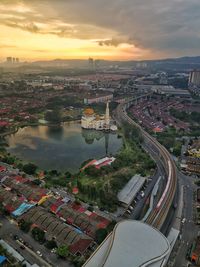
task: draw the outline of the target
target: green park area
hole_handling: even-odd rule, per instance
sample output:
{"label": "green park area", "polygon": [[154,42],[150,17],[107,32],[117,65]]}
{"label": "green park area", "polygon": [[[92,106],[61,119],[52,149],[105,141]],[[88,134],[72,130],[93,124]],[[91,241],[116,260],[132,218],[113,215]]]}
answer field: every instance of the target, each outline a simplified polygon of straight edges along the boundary
{"label": "green park area", "polygon": [[116,159],[111,165],[107,166],[97,169],[93,166],[88,167],[83,171],[78,174],[76,178],[77,182],[77,186],[79,190],[78,198],[87,202],[95,204],[104,209],[111,211],[115,210],[118,202],[117,198],[117,194],[124,186],[134,175],[139,173],[143,176],[147,176],[153,173],[155,167],[155,163],[153,161],[146,152],[145,153],[141,146],[142,138],[140,132],[136,127],[131,126],[127,124],[123,125],[122,133],[124,140],[124,144],[121,150],[115,155]]}
{"label": "green park area", "polygon": [[[78,193],[76,196],[78,200],[84,201],[93,205],[97,205],[102,208],[113,212],[116,208],[118,203],[117,194],[135,174],[140,174],[143,176],[147,176],[153,173],[155,168],[155,164],[148,154],[143,149],[141,145],[143,140],[139,129],[126,123],[125,123],[119,133],[123,139],[123,146],[114,157],[117,159],[110,165],[102,167],[98,169],[93,166],[87,168],[74,174],[67,171],[63,173],[56,170],[40,170],[36,165],[29,162],[24,162],[7,152],[5,148],[0,153],[1,158],[0,160],[17,168],[26,175],[27,174],[37,177],[36,181],[39,185],[42,181],[47,188],[55,187],[63,187],[70,192],[73,192],[74,187],[78,187]],[[86,164],[88,162],[84,162],[80,168]]]}

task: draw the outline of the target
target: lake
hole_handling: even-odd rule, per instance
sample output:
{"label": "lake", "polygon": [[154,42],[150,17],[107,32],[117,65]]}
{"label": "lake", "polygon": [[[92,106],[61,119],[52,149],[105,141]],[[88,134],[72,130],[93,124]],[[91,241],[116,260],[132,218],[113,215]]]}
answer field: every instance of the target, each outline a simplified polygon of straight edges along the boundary
{"label": "lake", "polygon": [[122,140],[117,134],[100,132],[91,130],[82,130],[80,123],[66,123],[61,127],[54,128],[47,126],[36,126],[34,127],[30,126],[19,129],[19,131],[6,137],[9,147],[8,145],[7,151],[23,160],[34,163],[42,169],[46,170],[55,169],[59,171],[69,171],[73,173],[78,170],[82,162],[88,159],[101,158],[107,154],[114,155],[122,147]]}

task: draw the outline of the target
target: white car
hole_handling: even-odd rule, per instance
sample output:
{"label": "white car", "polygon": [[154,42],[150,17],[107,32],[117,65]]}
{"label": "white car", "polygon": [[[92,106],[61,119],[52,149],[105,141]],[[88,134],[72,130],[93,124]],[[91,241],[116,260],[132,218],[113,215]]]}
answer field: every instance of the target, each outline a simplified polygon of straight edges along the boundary
{"label": "white car", "polygon": [[186,221],[186,218],[183,218],[181,222],[182,222],[183,225]]}
{"label": "white car", "polygon": [[144,191],[141,191],[141,197],[143,198],[145,196]]}
{"label": "white car", "polygon": [[41,257],[42,257],[42,253],[39,251],[35,252]]}

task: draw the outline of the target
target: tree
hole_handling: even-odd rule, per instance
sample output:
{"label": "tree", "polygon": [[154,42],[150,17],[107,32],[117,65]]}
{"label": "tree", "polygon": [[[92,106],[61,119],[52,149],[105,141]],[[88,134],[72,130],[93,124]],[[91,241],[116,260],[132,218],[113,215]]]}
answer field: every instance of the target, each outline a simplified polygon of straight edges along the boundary
{"label": "tree", "polygon": [[65,245],[60,246],[58,247],[56,252],[59,257],[66,258],[69,254],[69,248]]}
{"label": "tree", "polygon": [[27,222],[23,220],[22,219],[19,223],[19,226],[21,230],[27,233],[28,233],[32,224],[30,221],[27,221]]}
{"label": "tree", "polygon": [[96,235],[95,238],[97,243],[99,244],[103,242],[103,241],[106,237],[108,233],[109,232],[105,229],[99,229],[96,231]]}
{"label": "tree", "polygon": [[23,167],[23,171],[28,174],[31,175],[35,174],[36,170],[37,170],[37,166],[35,164],[29,163],[27,165],[26,163]]}
{"label": "tree", "polygon": [[55,240],[49,240],[51,241],[47,241],[45,245],[48,249],[52,249],[57,248],[57,244]]}
{"label": "tree", "polygon": [[50,122],[53,123],[60,123],[61,121],[61,113],[59,109],[55,109],[51,111],[47,111],[45,115],[45,119]]}
{"label": "tree", "polygon": [[14,164],[15,160],[15,158],[11,156],[7,156],[3,158],[2,161],[10,165],[13,164]]}
{"label": "tree", "polygon": [[92,166],[87,167],[85,170],[85,172],[87,175],[96,177],[100,175],[101,173],[101,171],[96,168],[96,167],[92,165]]}
{"label": "tree", "polygon": [[42,182],[40,179],[36,179],[32,181],[32,183],[39,186]]}
{"label": "tree", "polygon": [[44,243],[45,241],[45,232],[41,229],[37,227],[33,228],[31,233],[32,233],[33,238],[37,241],[41,243]]}

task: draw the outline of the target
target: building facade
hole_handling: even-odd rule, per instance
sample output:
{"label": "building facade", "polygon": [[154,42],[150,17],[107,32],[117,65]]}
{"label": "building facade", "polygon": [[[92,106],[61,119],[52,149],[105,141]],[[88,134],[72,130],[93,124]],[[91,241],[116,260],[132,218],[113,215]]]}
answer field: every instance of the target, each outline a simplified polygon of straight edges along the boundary
{"label": "building facade", "polygon": [[109,102],[107,102],[106,106],[106,110],[105,115],[101,116],[97,115],[92,108],[86,108],[84,112],[81,121],[81,126],[83,129],[87,129],[104,130],[109,130],[116,131],[117,129],[117,127],[111,123],[111,121],[109,109]]}

